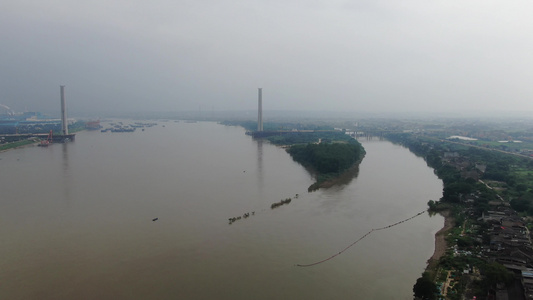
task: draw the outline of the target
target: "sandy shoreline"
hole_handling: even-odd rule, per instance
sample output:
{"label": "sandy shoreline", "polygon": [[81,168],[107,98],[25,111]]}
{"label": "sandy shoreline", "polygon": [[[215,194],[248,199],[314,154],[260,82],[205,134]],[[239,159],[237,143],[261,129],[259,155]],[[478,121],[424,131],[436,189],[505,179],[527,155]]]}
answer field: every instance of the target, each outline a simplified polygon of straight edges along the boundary
{"label": "sandy shoreline", "polygon": [[445,238],[447,233],[450,229],[454,227],[455,223],[455,219],[451,215],[451,211],[447,210],[439,213],[444,217],[444,224],[443,228],[438,231],[435,235],[435,250],[432,256],[428,259],[427,264],[426,271],[431,272],[435,271],[435,269],[440,258],[444,255],[447,248],[447,243]]}

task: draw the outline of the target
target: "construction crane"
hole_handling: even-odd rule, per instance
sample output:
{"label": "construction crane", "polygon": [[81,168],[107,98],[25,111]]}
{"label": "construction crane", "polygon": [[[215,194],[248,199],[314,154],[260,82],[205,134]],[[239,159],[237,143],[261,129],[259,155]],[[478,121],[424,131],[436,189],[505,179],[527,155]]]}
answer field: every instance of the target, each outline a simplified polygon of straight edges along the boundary
{"label": "construction crane", "polygon": [[42,140],[40,144],[38,144],[38,146],[43,147],[47,147],[51,142],[52,144],[53,132],[51,129],[48,135],[46,140]]}

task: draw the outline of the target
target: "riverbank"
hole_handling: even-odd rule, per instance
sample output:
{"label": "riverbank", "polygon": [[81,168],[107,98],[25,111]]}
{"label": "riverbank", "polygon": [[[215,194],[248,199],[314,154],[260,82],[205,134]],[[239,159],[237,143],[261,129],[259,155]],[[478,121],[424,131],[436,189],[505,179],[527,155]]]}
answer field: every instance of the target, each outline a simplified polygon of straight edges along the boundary
{"label": "riverbank", "polygon": [[[317,179],[317,182],[313,183],[308,189],[309,192],[315,191],[321,188],[325,188],[326,189],[336,185],[340,185],[349,184],[352,180],[358,176],[359,172],[359,167],[365,155],[363,154],[358,161],[357,161],[349,168],[340,174],[329,178],[325,180],[321,181]],[[315,176],[319,177],[316,171],[311,166],[306,167],[310,173],[315,174]]]}
{"label": "riverbank", "polygon": [[434,275],[436,271],[438,264],[439,259],[444,255],[448,246],[446,240],[446,235],[450,229],[454,227],[455,223],[455,220],[451,214],[451,210],[446,210],[439,212],[444,218],[444,225],[435,235],[435,249],[433,255],[428,259],[427,264],[426,271]]}
{"label": "riverbank", "polygon": [[359,167],[361,160],[360,160],[347,170],[338,176],[324,181],[318,184],[318,188],[329,188],[336,185],[341,185],[350,183],[353,179],[357,177],[359,172]]}
{"label": "riverbank", "polygon": [[3,152],[14,149],[17,149],[25,147],[39,143],[39,141],[37,140],[23,140],[25,141],[21,141],[5,144],[0,146],[0,153]]}

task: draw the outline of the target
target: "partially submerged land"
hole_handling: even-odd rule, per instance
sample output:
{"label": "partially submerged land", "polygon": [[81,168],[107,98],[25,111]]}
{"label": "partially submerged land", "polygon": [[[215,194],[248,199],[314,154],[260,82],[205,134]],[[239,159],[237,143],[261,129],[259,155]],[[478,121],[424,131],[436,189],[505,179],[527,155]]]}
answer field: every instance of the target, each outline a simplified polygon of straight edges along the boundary
{"label": "partially submerged land", "polygon": [[277,145],[283,145],[294,160],[304,166],[311,173],[315,176],[316,182],[309,186],[308,191],[314,191],[320,188],[325,188],[351,180],[358,172],[358,168],[365,154],[365,150],[359,142],[342,131],[319,131],[315,132],[295,133],[293,134],[267,137],[268,140]]}
{"label": "partially submerged land", "polygon": [[[288,150],[294,158],[314,172],[328,169],[321,165],[313,155],[321,143],[318,131],[336,127],[345,128],[341,133],[349,132],[355,136],[379,136],[409,148],[415,154],[422,157],[443,182],[443,197],[428,201],[429,213],[441,213],[445,218],[444,227],[435,235],[435,252],[428,262],[426,270],[414,285],[413,290],[416,299],[493,299],[497,297],[512,299],[533,299],[527,295],[533,288],[533,250],[530,233],[533,216],[533,121],[505,122],[501,120],[497,122],[458,119],[437,121],[429,120],[420,121],[374,120],[354,121],[340,121],[328,127],[321,122],[316,133],[306,135],[276,136],[268,139],[273,143],[280,145],[291,145]],[[317,186],[327,186],[328,180],[317,177]],[[478,138],[475,140],[469,139],[447,138],[453,135]],[[332,172],[331,178],[337,180],[342,177],[339,172]],[[305,130],[306,125],[298,124]],[[285,130],[290,126],[282,125]]]}
{"label": "partially submerged land", "polygon": [[[357,175],[359,162],[364,158],[364,149],[352,136],[379,136],[409,148],[412,152],[423,158],[443,182],[443,197],[428,201],[429,213],[441,213],[445,218],[445,225],[436,235],[434,255],[428,260],[427,269],[413,286],[415,296],[426,299],[486,299],[496,295],[507,295],[507,299],[530,299],[526,293],[533,290],[533,252],[530,231],[533,227],[533,136],[533,121],[526,121],[503,123],[458,120],[426,121],[412,121],[373,119],[372,120],[325,122],[265,124],[265,128],[296,131],[291,134],[267,137],[271,143],[285,147],[294,159],[316,175],[317,182],[311,186],[310,190],[350,180]],[[248,122],[251,130],[257,125],[253,122]],[[449,138],[453,136],[465,137],[469,139]],[[14,144],[7,147],[16,147],[22,144]],[[229,125],[242,125],[237,122]]]}
{"label": "partially submerged land", "polygon": [[333,141],[327,143],[321,142],[315,144],[297,145],[290,146],[287,150],[294,160],[300,163],[313,171],[316,175],[317,181],[308,188],[309,191],[313,191],[322,187],[326,187],[332,185],[340,179],[341,175],[351,168],[357,168],[364,156],[365,152],[360,143],[355,140],[346,143]]}
{"label": "partially submerged land", "polygon": [[29,145],[38,143],[41,140],[34,138],[30,138],[32,139],[28,139],[12,142],[8,143],[0,144],[0,151],[5,151]]}
{"label": "partially submerged land", "polygon": [[[298,123],[281,122],[277,123],[265,123],[264,129],[285,131],[281,134],[263,137],[273,144],[284,147],[294,160],[304,166],[309,172],[315,176],[316,180],[308,189],[308,191],[314,191],[320,188],[326,188],[340,183],[348,182],[358,174],[358,167],[366,153],[362,145],[351,135],[344,130],[339,128],[335,128],[329,124],[325,123]],[[256,123],[249,121],[226,121],[222,124],[229,125],[236,125],[241,126],[249,130],[254,130]]]}

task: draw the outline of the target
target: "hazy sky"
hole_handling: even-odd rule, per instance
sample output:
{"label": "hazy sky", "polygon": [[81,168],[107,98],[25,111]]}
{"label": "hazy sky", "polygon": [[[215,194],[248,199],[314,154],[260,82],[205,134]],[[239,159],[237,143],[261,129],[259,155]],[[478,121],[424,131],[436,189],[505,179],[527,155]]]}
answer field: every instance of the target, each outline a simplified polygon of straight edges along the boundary
{"label": "hazy sky", "polygon": [[533,1],[453,0],[442,1],[322,0],[194,0],[110,1],[32,0],[0,0],[0,103],[21,111],[26,107],[31,111],[59,109],[59,85],[65,85],[69,111],[96,110],[159,111],[256,109],[257,87],[263,87],[264,110],[393,111],[410,112],[460,109],[477,110],[533,111]]}

